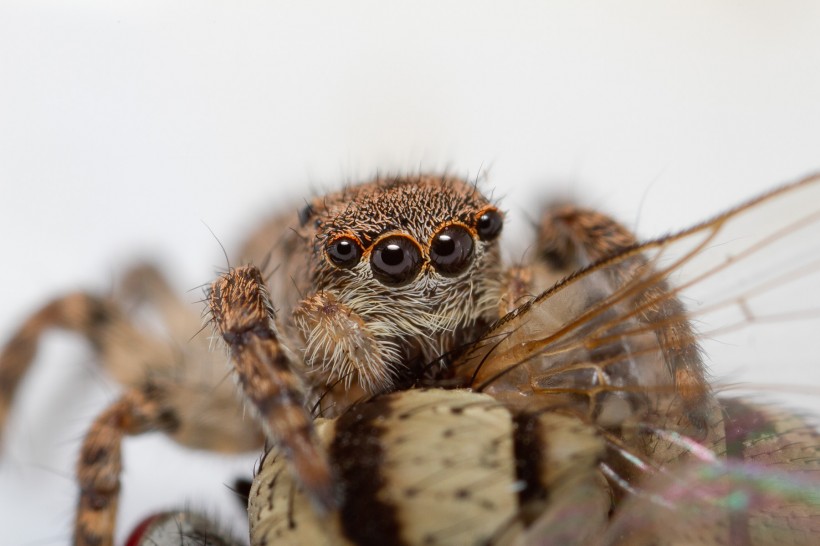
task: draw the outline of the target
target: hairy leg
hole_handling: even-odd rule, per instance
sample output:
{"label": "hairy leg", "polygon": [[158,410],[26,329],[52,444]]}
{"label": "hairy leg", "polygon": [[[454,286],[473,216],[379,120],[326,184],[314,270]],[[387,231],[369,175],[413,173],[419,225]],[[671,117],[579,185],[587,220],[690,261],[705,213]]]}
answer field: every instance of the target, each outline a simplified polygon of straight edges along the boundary
{"label": "hairy leg", "polygon": [[[6,344],[0,353],[0,431],[4,424],[17,387],[34,359],[41,334],[52,328],[72,331],[88,339],[101,356],[103,363],[123,360],[123,364],[115,368],[120,371],[118,380],[125,383],[136,382],[139,376],[144,373],[146,361],[153,362],[175,360],[170,348],[139,332],[126,320],[118,305],[112,300],[83,293],[75,293],[51,301],[27,319]],[[130,352],[134,347],[140,347],[140,353]],[[121,341],[126,341],[125,347],[118,346]]]}
{"label": "hairy leg", "polygon": [[[305,347],[305,360],[308,372],[317,376],[315,383],[325,385],[337,385],[341,395],[350,399],[365,395],[359,386],[367,384],[369,392],[376,391],[389,379],[389,370],[382,347],[364,321],[355,313],[328,293],[320,293],[306,298],[294,309],[293,318]],[[337,414],[345,409],[345,405],[340,399],[338,408],[328,408],[328,404],[336,402],[334,388],[327,393],[330,400],[323,401],[330,414]]]}
{"label": "hairy leg", "polygon": [[245,451],[257,448],[262,442],[261,435],[253,424],[237,426],[242,420],[242,407],[220,359],[215,357],[204,340],[191,338],[201,329],[197,315],[176,297],[157,271],[153,268],[141,267],[126,275],[125,291],[128,298],[150,304],[158,308],[168,330],[168,335],[163,338],[137,328],[118,300],[81,293],[74,293],[51,301],[27,319],[0,351],[0,433],[8,415],[16,389],[35,357],[40,337],[50,329],[69,330],[88,340],[99,356],[99,363],[117,382],[126,386],[138,386],[148,380],[174,390],[176,394],[167,402],[175,407],[181,422],[174,435],[175,440],[186,446],[229,452]]}
{"label": "hairy leg", "polygon": [[172,409],[162,402],[169,396],[155,385],[148,383],[137,389],[129,390],[118,400],[112,404],[95,419],[83,442],[77,467],[77,472],[80,489],[74,540],[77,545],[102,546],[112,545],[118,504],[122,466],[121,448],[124,436],[140,434],[151,430],[172,431],[178,426],[179,419]]}
{"label": "hairy leg", "polygon": [[236,376],[243,393],[268,434],[285,454],[294,472],[320,509],[330,509],[336,504],[331,473],[327,455],[318,443],[312,420],[305,407],[304,388],[273,329],[273,309],[259,270],[252,265],[233,270],[217,279],[212,285],[209,296],[209,303],[214,324],[229,348]]}
{"label": "hairy leg", "polygon": [[[611,218],[599,212],[564,204],[547,209],[541,218],[536,243],[536,258],[533,265],[532,280],[538,290],[542,290],[566,275],[606,258],[627,251],[637,244],[635,237],[628,229]],[[638,320],[654,331],[667,366],[675,382],[675,389],[683,403],[685,413],[692,424],[703,433],[707,425],[707,401],[711,395],[695,332],[690,324],[683,304],[671,294],[666,282],[661,282],[641,288],[634,303]],[[636,254],[616,268],[608,268],[613,286],[622,286],[628,283],[642,271],[646,272],[647,262],[641,254]]]}
{"label": "hairy leg", "polygon": [[126,270],[120,284],[120,295],[119,299],[126,308],[133,306],[147,306],[157,311],[161,320],[171,339],[187,343],[189,340],[194,343],[207,344],[202,342],[202,338],[192,338],[202,327],[201,305],[194,305],[180,298],[158,267],[150,263],[139,263]]}
{"label": "hairy leg", "polygon": [[82,492],[77,514],[77,541],[84,535],[92,545],[96,536],[109,536],[113,531],[119,485],[121,441],[125,435],[138,434],[147,430],[162,430],[182,445],[223,452],[237,452],[257,449],[264,443],[261,432],[255,423],[243,420],[243,409],[221,358],[215,357],[201,338],[188,343],[199,328],[197,314],[175,296],[156,270],[140,267],[126,276],[126,300],[150,304],[159,310],[168,335],[164,337],[150,334],[135,326],[120,301],[78,292],[53,300],[27,319],[0,352],[0,431],[6,418],[16,389],[35,357],[40,337],[50,329],[68,330],[85,338],[97,352],[102,368],[126,388],[126,394],[97,417],[84,441],[78,464],[78,476]]}
{"label": "hairy leg", "polygon": [[203,329],[202,307],[185,301],[178,296],[162,273],[152,264],[139,264],[126,272],[122,284],[122,302],[148,306],[157,311],[168,335],[170,345],[178,349],[175,360],[156,364],[144,375],[153,381],[167,385],[175,394],[167,403],[173,406],[180,418],[180,425],[171,436],[179,443],[191,447],[223,452],[237,452],[254,450],[263,444],[263,436],[257,425],[245,417],[244,410],[221,356],[214,353],[209,339]]}

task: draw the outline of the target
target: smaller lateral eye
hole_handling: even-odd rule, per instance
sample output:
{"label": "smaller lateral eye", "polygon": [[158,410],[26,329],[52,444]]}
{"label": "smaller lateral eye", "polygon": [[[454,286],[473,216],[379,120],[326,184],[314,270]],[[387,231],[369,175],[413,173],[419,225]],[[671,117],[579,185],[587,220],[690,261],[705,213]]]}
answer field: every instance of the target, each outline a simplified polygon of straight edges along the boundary
{"label": "smaller lateral eye", "polygon": [[489,241],[495,239],[501,232],[503,225],[503,218],[500,212],[493,207],[482,212],[476,219],[476,231],[482,241]]}
{"label": "smaller lateral eye", "polygon": [[430,248],[430,259],[437,271],[443,275],[461,273],[468,265],[473,252],[473,238],[467,229],[458,225],[450,225],[443,229],[434,236]]}
{"label": "smaller lateral eye", "polygon": [[326,252],[329,259],[335,266],[347,269],[352,267],[358,263],[362,253],[361,249],[357,241],[349,237],[341,237],[331,241],[326,248]]}

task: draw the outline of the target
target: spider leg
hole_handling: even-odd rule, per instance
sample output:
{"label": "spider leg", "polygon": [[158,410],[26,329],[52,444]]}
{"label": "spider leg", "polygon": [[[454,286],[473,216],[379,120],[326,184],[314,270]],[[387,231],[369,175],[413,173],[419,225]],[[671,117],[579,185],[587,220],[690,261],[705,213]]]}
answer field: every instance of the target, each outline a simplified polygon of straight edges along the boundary
{"label": "spider leg", "polygon": [[141,388],[129,390],[118,400],[112,404],[95,419],[83,441],[77,466],[77,472],[80,489],[74,540],[77,545],[107,546],[113,544],[113,539],[120,486],[120,477],[122,469],[122,440],[125,435],[135,435],[154,430],[171,432],[179,425],[179,417],[164,401],[168,396],[156,384],[146,383]]}
{"label": "spider leg", "polygon": [[159,302],[174,298],[174,302],[161,304],[178,308],[179,319],[171,340],[149,334],[136,327],[117,301],[84,293],[74,293],[51,301],[27,319],[0,352],[0,433],[6,420],[17,388],[35,357],[40,336],[49,329],[55,328],[75,332],[89,341],[98,354],[100,364],[117,382],[126,386],[139,385],[147,379],[174,389],[177,395],[169,401],[177,409],[181,422],[173,436],[176,441],[187,446],[226,452],[235,452],[254,449],[262,443],[258,430],[251,426],[237,427],[236,423],[242,420],[242,407],[236,401],[235,389],[225,378],[223,365],[215,363],[206,343],[188,340],[197,330],[197,314],[187,309],[169,293],[160,297]]}
{"label": "spider leg", "polygon": [[282,347],[273,328],[273,309],[260,272],[255,266],[243,266],[223,275],[212,284],[209,295],[209,304],[215,325],[229,349],[235,374],[243,393],[268,433],[286,455],[295,474],[310,493],[311,497],[320,509],[329,510],[336,504],[332,489],[333,483],[328,458],[318,441],[312,421],[305,407],[304,387]]}
{"label": "spider leg", "polygon": [[[0,353],[0,431],[5,423],[15,391],[36,355],[39,338],[48,329],[57,328],[75,332],[89,340],[105,361],[122,361],[122,365],[111,367],[116,379],[124,383],[134,383],[145,368],[135,361],[143,357],[150,362],[172,359],[168,348],[136,331],[124,317],[116,303],[111,300],[82,293],[74,293],[51,301],[27,319],[6,344]],[[126,339],[132,343],[123,348],[119,347],[116,341]],[[124,349],[140,345],[141,351],[137,354]]]}
{"label": "spider leg", "polygon": [[[126,390],[126,394],[97,417],[84,442],[78,465],[78,473],[82,494],[78,508],[77,537],[89,533],[91,537],[110,534],[114,524],[120,467],[120,444],[123,436],[154,430],[166,431],[176,442],[190,447],[233,453],[258,448],[262,443],[261,431],[254,425],[242,423],[242,406],[237,402],[235,388],[225,377],[224,364],[217,363],[204,342],[186,343],[197,328],[197,314],[186,309],[178,299],[168,304],[191,316],[182,321],[170,341],[136,328],[117,300],[81,293],[75,293],[51,301],[28,318],[0,352],[0,432],[7,417],[15,391],[35,357],[40,336],[53,327],[77,333],[89,341],[99,355],[98,361]],[[173,296],[158,292],[154,295],[162,302]]]}
{"label": "spider leg", "polygon": [[165,383],[176,393],[170,402],[176,409],[182,423],[172,438],[186,446],[224,452],[236,452],[253,450],[264,444],[263,436],[256,426],[236,427],[237,423],[248,420],[237,398],[235,387],[229,379],[222,360],[215,357],[206,335],[195,335],[203,330],[201,313],[194,312],[191,304],[179,297],[160,270],[151,264],[143,263],[128,269],[121,284],[123,302],[148,305],[157,311],[171,339],[180,350],[175,361],[167,362],[151,370],[151,380]]}
{"label": "spider leg", "polygon": [[[635,236],[624,226],[604,214],[572,205],[564,204],[548,208],[542,216],[538,230],[533,278],[550,284],[535,287],[541,291],[566,275],[606,258],[626,251],[637,244]],[[678,298],[670,295],[670,288],[666,282],[647,284],[634,300],[638,321],[654,330],[666,364],[675,382],[675,390],[682,401],[686,417],[702,434],[707,427],[710,389],[705,377],[705,370],[696,335],[688,319],[684,306]],[[636,254],[619,266],[608,269],[612,284],[621,287],[640,274],[646,274],[648,262],[642,254]]]}
{"label": "spider leg", "polygon": [[306,364],[323,384],[331,385],[326,393],[328,400],[324,403],[336,405],[331,412],[338,414],[347,406],[340,400],[335,400],[335,395],[340,394],[342,398],[353,399],[365,397],[367,392],[377,392],[392,382],[394,372],[386,362],[386,354],[381,345],[361,317],[329,293],[324,292],[313,295],[301,301],[293,311],[293,320],[304,341]]}
{"label": "spider leg", "polygon": [[170,284],[165,276],[155,265],[148,263],[140,263],[129,268],[123,276],[121,284],[121,299],[124,304],[134,303],[139,305],[143,304],[148,305],[157,310],[172,339],[188,341],[202,326],[201,317],[194,310],[190,303],[180,298]]}

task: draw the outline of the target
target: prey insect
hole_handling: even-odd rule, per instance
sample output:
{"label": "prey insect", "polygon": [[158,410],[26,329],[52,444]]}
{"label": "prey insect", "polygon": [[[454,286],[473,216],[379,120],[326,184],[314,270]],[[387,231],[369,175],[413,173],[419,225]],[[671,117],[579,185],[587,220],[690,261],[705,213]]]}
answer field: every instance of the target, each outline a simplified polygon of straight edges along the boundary
{"label": "prey insect", "polygon": [[[816,430],[796,417],[717,397],[706,380],[695,333],[679,297],[681,288],[698,289],[807,232],[816,237],[820,213],[816,207],[754,232],[741,229],[796,203],[819,203],[820,179],[811,178],[758,199],[678,235],[639,245],[625,228],[604,215],[572,206],[550,208],[542,218],[532,263],[504,270],[498,255],[503,213],[471,184],[446,176],[384,178],[315,199],[297,214],[272,220],[251,238],[241,254],[243,263],[274,264],[269,280],[254,265],[234,268],[213,283],[208,299],[214,324],[229,349],[241,392],[276,448],[265,455],[249,499],[252,543],[565,543],[680,543],[771,542],[774,535],[808,543],[818,530],[818,499],[812,489],[819,464]],[[221,450],[258,443],[258,429],[219,419],[238,439],[229,438],[219,427],[185,436],[191,417],[173,395],[183,374],[167,372],[173,368],[196,369],[196,358],[166,355],[139,366],[142,376],[120,377],[131,388],[96,421],[84,443],[79,466],[81,489],[75,542],[86,544],[111,543],[118,492],[119,444],[123,436],[155,428],[172,432],[186,445],[208,444]],[[89,336],[116,374],[135,369],[127,359],[143,358],[157,342],[135,333],[113,303],[82,295],[56,301],[28,320],[0,355],[0,407],[5,407],[29,361],[39,332],[50,326],[70,327]],[[748,308],[753,295],[817,273],[816,253],[806,261],[757,279],[757,284],[713,301],[718,308]],[[645,523],[640,516],[663,513],[670,505],[719,514],[693,538]],[[720,485],[730,493],[749,491],[742,508],[720,507]],[[169,324],[176,315],[170,294],[144,291],[166,309]],[[696,501],[671,494],[685,479],[701,497]],[[728,257],[713,250],[741,235],[743,244]],[[756,476],[783,487],[763,490]],[[147,274],[148,286],[163,286],[156,275]],[[239,408],[224,397],[227,415]],[[686,478],[708,470],[713,478]]]}

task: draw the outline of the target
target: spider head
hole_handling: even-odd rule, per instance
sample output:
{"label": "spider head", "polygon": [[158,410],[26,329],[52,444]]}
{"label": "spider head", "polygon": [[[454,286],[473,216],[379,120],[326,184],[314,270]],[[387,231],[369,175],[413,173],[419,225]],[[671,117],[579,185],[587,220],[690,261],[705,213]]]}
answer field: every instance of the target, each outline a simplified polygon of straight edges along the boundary
{"label": "spider head", "polygon": [[[375,341],[384,363],[372,366],[380,369],[368,372],[368,383],[377,389],[390,388],[401,376],[416,372],[438,357],[473,339],[482,328],[497,317],[502,277],[498,240],[503,224],[503,214],[471,184],[461,179],[434,176],[379,179],[314,201],[301,217],[306,239],[312,242],[311,285],[315,292],[326,294],[361,319],[363,328]],[[311,328],[308,337],[327,335]],[[337,358],[357,359],[348,355]],[[361,369],[355,362],[351,369]]]}

